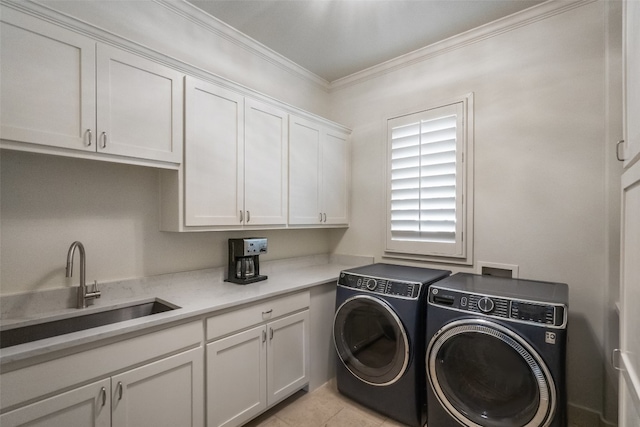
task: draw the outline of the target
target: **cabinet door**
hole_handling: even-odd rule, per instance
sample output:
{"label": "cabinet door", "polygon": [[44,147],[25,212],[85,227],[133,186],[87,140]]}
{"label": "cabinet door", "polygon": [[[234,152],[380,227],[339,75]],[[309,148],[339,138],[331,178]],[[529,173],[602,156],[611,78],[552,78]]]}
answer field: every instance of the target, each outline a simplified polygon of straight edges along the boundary
{"label": "cabinet door", "polygon": [[266,388],[266,330],[263,325],[213,342],[207,345],[207,427],[226,427],[239,426],[262,412],[267,407]]}
{"label": "cabinet door", "polygon": [[97,125],[98,151],[107,153],[146,159],[180,163],[182,159],[183,97],[183,75],[172,69],[130,53],[104,45],[97,45]]}
{"label": "cabinet door", "polygon": [[152,427],[163,426],[200,427],[204,425],[204,386],[203,351],[201,347],[139,367],[116,376],[112,377],[112,427]]}
{"label": "cabinet door", "polygon": [[283,111],[270,105],[246,98],[245,103],[245,162],[244,166],[245,176],[245,225],[286,225],[288,198],[287,194],[288,174],[288,121],[287,114]]}
{"label": "cabinet door", "polygon": [[348,224],[349,220],[349,198],[350,176],[350,150],[348,138],[346,134],[336,131],[327,131],[324,136],[323,144],[322,171],[322,189],[323,223],[328,224]]}
{"label": "cabinet door", "polygon": [[19,13],[7,8],[2,8],[0,42],[0,87],[1,139],[81,150],[95,151],[95,42],[79,34],[54,25]]}
{"label": "cabinet door", "polygon": [[631,0],[627,0],[623,3],[624,19],[624,127],[625,148],[624,153],[625,163],[625,167],[629,166],[640,159],[640,122],[637,117],[640,117],[640,24],[640,2]]}
{"label": "cabinet door", "polygon": [[267,351],[268,405],[270,406],[287,397],[309,383],[309,311],[306,310],[297,314],[267,324],[269,338]]}
{"label": "cabinet door", "polygon": [[320,204],[320,164],[322,127],[317,123],[294,116],[290,116],[289,155],[289,224],[320,224],[323,219]]}
{"label": "cabinet door", "polygon": [[640,323],[640,311],[636,308],[640,298],[640,232],[640,161],[625,171],[622,177],[622,216],[621,259],[620,322],[621,370],[619,396],[620,411],[619,416],[619,427],[630,427],[640,425],[640,337],[637,328]]}
{"label": "cabinet door", "polygon": [[110,427],[111,423],[110,384],[109,378],[46,399],[7,413],[0,415],[0,425],[7,427],[25,426],[34,427]]}
{"label": "cabinet door", "polygon": [[640,124],[637,119],[640,114],[640,41],[640,2],[627,0],[623,4],[624,33],[625,95],[624,111],[625,127],[625,171],[622,177],[622,215],[621,252],[620,327],[621,373],[619,381],[619,427],[630,427],[640,425],[640,340],[637,329],[640,319],[640,312],[636,309],[640,298],[640,232],[640,155]]}
{"label": "cabinet door", "polygon": [[242,159],[244,155],[243,145],[244,137],[244,103],[242,95],[186,76],[185,83],[185,160],[184,166],[185,180],[185,226],[240,225],[240,212],[243,208],[244,169]]}

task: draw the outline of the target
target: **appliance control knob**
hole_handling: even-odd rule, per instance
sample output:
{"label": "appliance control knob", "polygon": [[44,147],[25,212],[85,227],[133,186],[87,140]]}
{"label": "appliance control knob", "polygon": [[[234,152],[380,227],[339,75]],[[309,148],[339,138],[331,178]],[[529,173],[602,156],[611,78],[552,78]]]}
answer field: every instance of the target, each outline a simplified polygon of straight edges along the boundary
{"label": "appliance control knob", "polygon": [[483,297],[478,301],[477,305],[479,310],[484,313],[487,313],[492,312],[495,306],[493,301],[488,297]]}
{"label": "appliance control knob", "polygon": [[377,285],[377,284],[376,280],[372,279],[368,279],[365,284],[367,289],[372,291],[376,289]]}

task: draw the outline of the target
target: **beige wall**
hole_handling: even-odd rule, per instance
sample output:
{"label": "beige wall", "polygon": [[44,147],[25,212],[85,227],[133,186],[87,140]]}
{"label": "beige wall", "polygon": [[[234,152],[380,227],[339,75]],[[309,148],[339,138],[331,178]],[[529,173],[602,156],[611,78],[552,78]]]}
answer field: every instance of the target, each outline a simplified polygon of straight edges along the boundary
{"label": "beige wall", "polygon": [[[65,286],[77,283],[77,278],[65,279],[64,271],[67,248],[75,240],[83,241],[87,251],[87,279],[103,281],[222,266],[226,264],[226,239],[257,234],[253,232],[166,233],[159,231],[159,197],[158,170],[92,161],[14,152],[3,150],[1,154],[0,221],[1,230],[0,261],[0,295]],[[175,8],[180,4],[138,1],[112,2],[108,1],[43,1],[38,3],[54,10],[48,13],[63,21],[69,16],[91,25],[94,33],[121,36],[124,44],[133,43],[180,61],[199,73],[203,70],[247,87],[260,93],[319,115],[327,116],[328,98],[326,88],[306,72],[254,46],[242,44],[217,29],[215,22],[197,14],[186,5],[184,11]],[[328,233],[320,230],[259,231],[260,236],[269,237],[269,253],[262,258],[266,260],[326,253],[330,252]]]}
{"label": "beige wall", "polygon": [[77,284],[77,269],[73,279],[65,279],[65,266],[67,250],[74,239],[83,242],[87,253],[87,281],[106,281],[165,273],[224,266],[227,259],[227,239],[231,237],[246,237],[257,234],[269,238],[269,252],[260,259],[267,260],[326,253],[330,252],[327,233],[321,230],[279,230],[252,232],[167,233],[159,231],[159,185],[158,170],[149,168],[2,150],[0,155],[1,209],[0,281],[2,295],[26,291],[34,291]]}
{"label": "beige wall", "polygon": [[[608,279],[607,221],[612,218],[607,206],[607,164],[605,157],[606,126],[605,5],[599,1],[446,51],[411,65],[340,88],[332,93],[333,118],[353,128],[353,207],[352,226],[344,235],[335,238],[337,253],[372,254],[384,262],[386,118],[401,112],[418,111],[438,100],[449,100],[473,91],[475,105],[474,246],[475,260],[518,265],[521,278],[566,282],[570,289],[570,311],[568,364],[569,400],[574,404],[600,412],[603,398],[603,371],[606,363],[603,345]],[[473,272],[475,267],[439,266]]]}
{"label": "beige wall", "polygon": [[328,104],[326,88],[307,71],[253,43],[233,30],[224,30],[225,25],[217,24],[215,19],[203,14],[188,4],[169,0],[164,2],[144,1],[112,1],[38,0],[40,4],[66,15],[70,16],[162,54],[229,80],[307,111],[323,116],[327,116]]}
{"label": "beige wall", "polygon": [[[61,11],[306,110],[326,116],[353,129],[352,226],[347,230],[288,230],[259,232],[270,239],[267,260],[330,252],[373,256],[383,262],[385,191],[385,117],[472,92],[475,100],[475,260],[519,265],[520,277],[567,282],[570,288],[569,401],[576,407],[584,407],[598,415],[612,390],[603,381],[608,351],[605,341],[614,342],[608,302],[618,295],[607,288],[617,277],[616,233],[618,218],[616,184],[619,171],[611,157],[610,140],[617,136],[620,94],[605,84],[609,75],[619,73],[618,64],[607,70],[606,32],[616,33],[617,18],[607,21],[608,2],[594,2],[431,57],[377,77],[341,87],[329,95],[317,85],[219,35],[215,35],[153,2],[106,2],[46,2]],[[101,281],[220,266],[226,262],[226,238],[256,233],[166,233],[158,231],[158,171],[148,168],[4,151],[0,152],[0,282],[2,294],[71,285],[64,277],[65,254],[72,240],[82,240],[88,250],[87,279]],[[475,269],[446,266],[457,271]]]}

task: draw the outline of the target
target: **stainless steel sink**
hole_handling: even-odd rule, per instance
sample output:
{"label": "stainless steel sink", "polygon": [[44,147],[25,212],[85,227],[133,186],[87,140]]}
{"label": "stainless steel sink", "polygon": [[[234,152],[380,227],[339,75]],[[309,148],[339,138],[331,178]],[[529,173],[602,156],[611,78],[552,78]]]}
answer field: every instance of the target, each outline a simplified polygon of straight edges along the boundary
{"label": "stainless steel sink", "polygon": [[74,315],[70,317],[42,321],[38,323],[15,327],[10,326],[0,331],[0,349],[39,340],[111,324],[133,319],[152,315],[173,310],[179,307],[163,301],[155,300],[89,313]]}

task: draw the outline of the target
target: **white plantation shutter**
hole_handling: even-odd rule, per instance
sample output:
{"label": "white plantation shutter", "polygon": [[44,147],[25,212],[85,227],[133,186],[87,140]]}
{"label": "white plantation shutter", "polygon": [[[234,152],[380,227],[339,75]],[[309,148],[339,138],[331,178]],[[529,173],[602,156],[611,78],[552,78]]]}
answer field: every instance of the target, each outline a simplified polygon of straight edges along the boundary
{"label": "white plantation shutter", "polygon": [[387,251],[428,255],[459,257],[464,256],[462,240],[463,212],[463,192],[464,106],[461,102],[388,120],[388,171],[389,179],[388,198]]}

